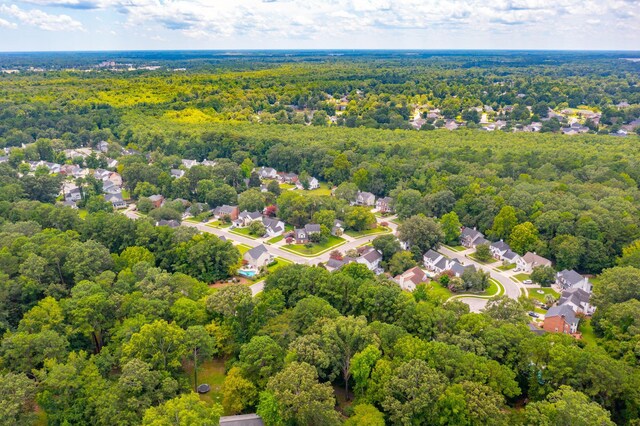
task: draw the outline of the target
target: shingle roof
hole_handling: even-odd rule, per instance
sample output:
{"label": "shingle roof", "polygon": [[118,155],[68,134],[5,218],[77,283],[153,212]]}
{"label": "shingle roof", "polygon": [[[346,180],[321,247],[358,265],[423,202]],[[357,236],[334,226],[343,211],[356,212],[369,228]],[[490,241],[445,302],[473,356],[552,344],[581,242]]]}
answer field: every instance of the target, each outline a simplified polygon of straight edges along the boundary
{"label": "shingle roof", "polygon": [[321,232],[321,228],[319,224],[306,224],[304,228],[307,233],[310,233]]}
{"label": "shingle roof", "polygon": [[531,264],[534,266],[551,266],[551,261],[543,257],[531,252],[527,252],[522,258],[527,264]]}
{"label": "shingle roof", "polygon": [[563,280],[567,282],[567,284],[571,286],[576,284],[585,279],[584,278],[584,277],[575,271],[573,270],[567,270],[565,269],[558,274]]}
{"label": "shingle roof", "polygon": [[590,298],[590,294],[586,291],[582,289],[578,288],[571,288],[573,289],[564,290],[559,301],[558,300],[558,305],[563,305],[568,302],[570,302],[577,306],[583,306],[589,303]]}
{"label": "shingle roof", "polygon": [[257,259],[262,255],[266,253],[268,253],[268,251],[264,244],[255,247],[245,253],[245,256],[249,257],[253,259]]}
{"label": "shingle roof", "polygon": [[253,212],[244,211],[239,214],[239,218],[248,218],[254,220],[259,218],[263,215],[261,213],[257,211]]}
{"label": "shingle roof", "polygon": [[560,306],[555,306],[549,309],[546,314],[545,318],[560,316],[564,316],[566,322],[572,324],[576,324],[577,320],[574,311],[567,305],[562,305]]}
{"label": "shingle roof", "polygon": [[491,247],[492,247],[498,250],[503,251],[510,250],[510,246],[505,242],[502,240],[499,241],[491,243]]}
{"label": "shingle roof", "polygon": [[262,418],[256,414],[243,414],[245,415],[224,416],[220,418],[219,422],[220,426],[264,426]]}
{"label": "shingle roof", "polygon": [[466,227],[464,228],[463,228],[461,232],[461,237],[463,238],[467,237],[465,238],[475,239],[479,237],[483,237],[483,234],[475,229]]}
{"label": "shingle roof", "polygon": [[503,255],[503,256],[505,259],[512,260],[519,256],[518,255],[518,254],[510,250],[507,250]]}
{"label": "shingle roof", "polygon": [[367,252],[362,255],[362,257],[370,263],[373,263],[378,260],[382,258],[382,255],[376,250],[372,248],[370,248]]}
{"label": "shingle roof", "polygon": [[442,256],[441,254],[431,249],[430,249],[424,254],[424,258],[427,258],[431,260],[431,261],[435,261]]}

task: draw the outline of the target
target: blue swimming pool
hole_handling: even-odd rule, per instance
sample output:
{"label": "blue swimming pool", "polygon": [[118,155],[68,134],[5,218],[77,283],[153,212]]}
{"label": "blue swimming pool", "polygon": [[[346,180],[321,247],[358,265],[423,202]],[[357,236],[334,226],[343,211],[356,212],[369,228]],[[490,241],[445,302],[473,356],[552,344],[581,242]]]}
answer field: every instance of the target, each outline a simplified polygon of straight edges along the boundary
{"label": "blue swimming pool", "polygon": [[238,274],[245,277],[253,277],[256,275],[256,271],[254,270],[248,270],[242,269],[238,271]]}

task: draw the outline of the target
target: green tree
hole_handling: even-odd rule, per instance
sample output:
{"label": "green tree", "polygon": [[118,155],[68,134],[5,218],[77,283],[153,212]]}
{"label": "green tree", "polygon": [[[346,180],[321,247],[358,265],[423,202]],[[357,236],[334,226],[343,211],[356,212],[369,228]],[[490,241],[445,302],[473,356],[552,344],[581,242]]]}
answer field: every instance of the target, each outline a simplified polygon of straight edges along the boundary
{"label": "green tree", "polygon": [[336,213],[332,210],[321,210],[313,214],[312,222],[318,224],[323,225],[329,229],[329,230],[333,228],[336,218]]}
{"label": "green tree", "polygon": [[489,287],[490,283],[489,278],[489,273],[482,271],[484,270],[469,267],[465,269],[460,278],[462,279],[463,285],[466,290],[476,292],[481,292],[485,290]]}
{"label": "green tree", "polygon": [[368,404],[360,404],[353,407],[354,414],[343,424],[346,426],[384,426],[385,422],[384,415],[375,406]]}
{"label": "green tree", "polygon": [[16,374],[10,372],[6,374],[0,374],[0,423],[7,425],[23,425],[32,424],[35,420],[35,415],[33,403],[36,392],[36,383],[24,374]]}
{"label": "green tree", "polygon": [[226,184],[222,184],[211,189],[207,191],[204,195],[204,201],[210,205],[213,208],[223,205],[235,205],[238,200],[237,191],[231,186]]}
{"label": "green tree", "polygon": [[266,229],[262,222],[258,221],[252,221],[248,227],[249,233],[252,235],[261,237],[265,235],[266,231]]}
{"label": "green tree", "polygon": [[540,243],[538,236],[538,231],[534,225],[530,222],[525,222],[514,227],[508,241],[512,250],[521,255],[523,255],[529,251],[534,251],[539,247]]}
{"label": "green tree", "polygon": [[623,267],[616,267],[604,270],[595,284],[594,282],[593,293],[593,301],[600,309],[604,309],[613,304],[624,302],[633,298],[637,298],[640,293],[640,269],[628,265]]}
{"label": "green tree", "polygon": [[513,229],[518,223],[516,211],[514,207],[508,205],[501,208],[499,214],[495,216],[492,227],[489,231],[488,234],[494,238],[499,239],[508,239]]}
{"label": "green tree", "polygon": [[176,325],[168,323],[164,320],[157,320],[141,327],[139,332],[133,334],[128,342],[122,346],[123,362],[136,358],[148,363],[156,369],[169,371],[181,368],[181,359],[187,352],[187,348],[185,344],[185,331]]}
{"label": "green tree", "polygon": [[376,223],[376,219],[374,214],[366,207],[358,206],[350,209],[345,216],[345,223],[347,227],[356,231],[360,231],[373,228]]}
{"label": "green tree", "polygon": [[615,424],[610,418],[610,413],[595,402],[591,402],[587,396],[581,392],[576,391],[568,386],[561,386],[558,390],[548,395],[545,401],[533,402],[527,405],[525,411],[526,423],[532,425],[565,425],[586,426],[590,425],[611,426]]}
{"label": "green tree", "polygon": [[636,240],[630,244],[622,249],[622,254],[617,260],[617,264],[620,266],[632,266],[640,269],[640,240]]}
{"label": "green tree", "polygon": [[237,366],[241,369],[243,376],[254,383],[260,388],[264,388],[270,378],[279,371],[281,370],[284,364],[284,350],[271,338],[267,336],[254,336],[247,344],[243,345],[239,355]]}
{"label": "green tree", "polygon": [[222,389],[223,396],[222,405],[226,414],[236,414],[240,413],[256,404],[258,394],[256,388],[253,383],[243,377],[240,369],[236,367],[232,367],[225,377]]}
{"label": "green tree", "polygon": [[401,274],[412,267],[416,266],[416,262],[411,252],[405,251],[400,251],[393,255],[388,264],[388,269],[390,274],[394,276]]}
{"label": "green tree", "polygon": [[265,206],[265,195],[258,189],[252,188],[243,192],[238,195],[238,206],[240,211],[246,211],[253,212],[255,211],[262,212]]}
{"label": "green tree", "polygon": [[448,244],[453,244],[457,245],[459,242],[460,234],[462,225],[456,212],[452,211],[445,214],[440,218],[440,223],[442,230],[444,234],[444,241]]}
{"label": "green tree", "polygon": [[408,189],[399,192],[395,198],[394,208],[399,218],[405,219],[424,212],[424,207],[422,199],[422,195],[419,191],[412,189]]}
{"label": "green tree", "polygon": [[398,228],[398,236],[401,241],[405,241],[411,246],[418,247],[423,254],[430,249],[437,248],[444,238],[444,234],[439,223],[434,220],[423,215],[416,215],[403,222]]}
{"label": "green tree", "polygon": [[[333,390],[328,383],[318,384],[317,372],[313,367],[305,363],[292,362],[282,371],[274,375],[269,381],[267,389],[273,396],[273,400],[277,405],[278,413],[277,417],[284,422],[290,422],[298,424],[336,425],[340,423],[338,414],[334,409],[335,401]],[[263,407],[262,397],[258,412],[266,411]]]}
{"label": "green tree", "polygon": [[544,287],[548,287],[555,282],[556,276],[555,270],[551,267],[545,266],[535,266],[532,271],[530,277],[532,281]]}
{"label": "green tree", "polygon": [[156,407],[152,407],[146,410],[142,422],[142,426],[176,426],[180,425],[201,426],[213,426],[217,425],[224,409],[218,404],[210,405],[200,400],[200,398],[195,392],[181,395],[162,404]]}
{"label": "green tree", "polygon": [[357,395],[364,395],[367,389],[371,374],[376,363],[381,357],[381,351],[374,345],[369,345],[353,356],[350,367],[351,368],[351,372],[355,382],[355,387],[354,389]]}
{"label": "green tree", "polygon": [[476,250],[474,254],[475,258],[480,261],[483,262],[487,262],[493,259],[493,257],[490,249],[489,244],[481,244],[476,246]]}
{"label": "green tree", "polygon": [[400,244],[397,238],[394,235],[388,234],[376,237],[372,242],[374,248],[382,253],[383,260],[388,261],[397,253],[401,250]]}

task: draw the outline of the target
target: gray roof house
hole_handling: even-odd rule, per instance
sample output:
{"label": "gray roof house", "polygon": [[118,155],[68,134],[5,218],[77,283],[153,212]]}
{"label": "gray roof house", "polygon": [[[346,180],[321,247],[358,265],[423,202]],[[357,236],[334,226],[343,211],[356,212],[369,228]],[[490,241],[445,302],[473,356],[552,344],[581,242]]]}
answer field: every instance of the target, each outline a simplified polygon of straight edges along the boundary
{"label": "gray roof house", "polygon": [[369,192],[364,192],[358,191],[355,202],[356,205],[369,206],[374,206],[376,201],[375,196],[375,195]]}
{"label": "gray roof house", "polygon": [[592,287],[587,278],[581,275],[573,270],[564,270],[557,273],[556,278],[556,282],[562,289],[579,288],[586,291],[586,292],[590,293]]}
{"label": "gray roof house", "polygon": [[180,169],[171,169],[170,174],[172,178],[179,178],[184,176],[185,175],[185,171]]}
{"label": "gray roof house", "polygon": [[465,227],[461,230],[460,241],[462,246],[469,248],[474,248],[478,243],[476,242],[480,241],[482,245],[488,242],[484,238],[483,234],[474,228]]}
{"label": "gray roof house", "polygon": [[104,195],[105,201],[110,202],[114,208],[118,209],[127,207],[127,203],[124,201],[121,193],[117,193],[115,194],[106,194]]}
{"label": "gray roof house", "polygon": [[273,260],[273,256],[269,252],[265,245],[261,243],[261,245],[255,247],[245,253],[243,257],[247,264],[252,267],[257,269],[268,266]]}
{"label": "gray roof house", "polygon": [[366,265],[370,270],[375,272],[379,272],[379,266],[382,259],[382,254],[377,250],[370,246],[367,246],[361,251],[360,255],[356,260],[356,262]]}
{"label": "gray roof house", "polygon": [[571,288],[562,292],[561,297],[558,302],[558,306],[566,305],[571,307],[572,310],[576,313],[583,313],[586,315],[592,315],[596,308],[590,304],[590,293],[580,288]]}
{"label": "gray roof house", "polygon": [[516,262],[517,268],[515,269],[526,273],[530,273],[534,267],[541,266],[552,266],[552,262],[544,257],[538,255],[534,252],[528,252],[523,256],[518,258]]}
{"label": "gray roof house", "polygon": [[579,321],[571,307],[567,305],[562,305],[560,306],[555,306],[549,309],[545,315],[544,330],[550,332],[558,332],[568,334],[572,334],[577,332]]}
{"label": "gray roof house", "polygon": [[264,227],[265,225],[266,232],[268,236],[272,237],[280,235],[284,232],[285,228],[284,222],[276,218],[263,217],[262,220]]}

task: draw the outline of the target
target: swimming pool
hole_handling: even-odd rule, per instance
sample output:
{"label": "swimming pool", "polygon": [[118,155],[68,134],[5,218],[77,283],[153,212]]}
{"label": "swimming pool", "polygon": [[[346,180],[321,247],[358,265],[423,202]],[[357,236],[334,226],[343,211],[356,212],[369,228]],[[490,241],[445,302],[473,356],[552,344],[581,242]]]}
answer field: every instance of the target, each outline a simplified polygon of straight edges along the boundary
{"label": "swimming pool", "polygon": [[256,271],[251,269],[240,269],[238,272],[239,275],[250,278],[255,276],[256,275]]}

